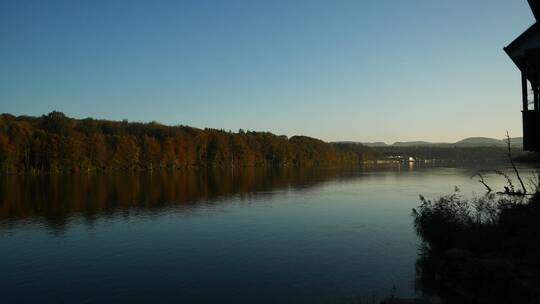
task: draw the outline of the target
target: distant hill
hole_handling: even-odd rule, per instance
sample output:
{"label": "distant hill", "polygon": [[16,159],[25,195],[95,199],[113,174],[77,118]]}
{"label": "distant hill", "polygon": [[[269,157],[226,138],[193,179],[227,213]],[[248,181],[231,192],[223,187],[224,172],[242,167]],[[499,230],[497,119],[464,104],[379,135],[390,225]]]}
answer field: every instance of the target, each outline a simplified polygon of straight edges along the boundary
{"label": "distant hill", "polygon": [[[387,144],[383,142],[378,142],[362,143],[362,145],[369,147],[381,156],[382,159],[394,159],[397,155],[403,159],[407,159],[411,157],[417,160],[464,161],[496,161],[505,160],[506,156],[505,152],[507,144],[506,139],[497,139],[485,137],[469,137],[453,143],[420,141],[396,142],[392,144]],[[511,139],[511,144],[513,148],[515,157],[525,157],[527,154],[522,151],[523,139],[520,137]],[[350,141],[349,144],[355,144]]]}
{"label": "distant hill", "polygon": [[[485,137],[469,137],[453,143],[437,142],[437,143],[425,141],[416,141],[400,142],[396,142],[390,145],[383,142],[366,142],[360,144],[370,147],[465,147],[505,147],[507,143],[506,144],[506,139],[497,139]],[[512,147],[519,148],[523,147],[523,137],[517,137],[515,138],[511,138],[511,143]],[[351,141],[346,143],[352,143]]]}
{"label": "distant hill", "polygon": [[497,139],[490,138],[484,137],[470,137],[459,141],[454,144],[457,145],[498,145],[502,143],[502,141]]}
{"label": "distant hill", "polygon": [[[370,143],[361,143],[362,145],[370,147],[384,147],[389,146],[386,143],[382,142],[374,142]],[[343,142],[346,143],[355,143],[353,142]]]}
{"label": "distant hill", "polygon": [[[461,140],[455,143],[454,146],[463,147],[469,147],[490,146],[499,146],[503,147],[507,145],[506,139],[497,139],[482,137],[472,137]],[[523,137],[519,137],[517,138],[511,138],[510,142],[512,146],[517,147],[522,147],[523,143]]]}
{"label": "distant hill", "polygon": [[449,145],[446,143],[434,143],[423,141],[411,141],[409,142],[396,142],[391,146],[398,147],[408,147],[415,146],[419,147],[426,146],[430,146]]}

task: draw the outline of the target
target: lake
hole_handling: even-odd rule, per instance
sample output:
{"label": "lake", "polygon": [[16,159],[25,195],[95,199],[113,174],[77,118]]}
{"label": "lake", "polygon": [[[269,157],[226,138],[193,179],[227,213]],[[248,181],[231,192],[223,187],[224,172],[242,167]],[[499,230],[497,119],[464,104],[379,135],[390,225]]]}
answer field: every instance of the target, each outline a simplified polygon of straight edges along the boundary
{"label": "lake", "polygon": [[[420,242],[413,230],[411,209],[419,204],[419,194],[431,197],[451,193],[457,185],[464,195],[484,194],[484,187],[470,176],[479,170],[487,170],[486,179],[494,188],[501,189],[505,181],[490,170],[501,169],[510,172],[507,165],[489,164],[470,166],[420,166],[410,165],[340,169],[269,169],[189,170],[175,173],[62,175],[32,177],[4,176],[0,178],[0,303],[130,303],[153,302],[200,303],[339,303],[352,299],[369,300],[389,296],[393,289],[399,297],[415,297],[415,263]],[[532,169],[524,168],[523,175],[530,175]]]}

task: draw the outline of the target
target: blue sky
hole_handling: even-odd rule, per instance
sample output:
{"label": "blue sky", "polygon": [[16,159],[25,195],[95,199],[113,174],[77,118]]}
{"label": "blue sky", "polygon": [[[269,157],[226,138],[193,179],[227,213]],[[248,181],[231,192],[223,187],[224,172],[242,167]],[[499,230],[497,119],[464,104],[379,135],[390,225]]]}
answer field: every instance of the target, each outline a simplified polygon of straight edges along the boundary
{"label": "blue sky", "polygon": [[504,137],[506,129],[514,136],[521,136],[520,75],[501,49],[534,22],[526,0],[454,0],[260,1],[48,1],[2,0],[0,4],[0,111],[16,114],[41,115],[57,109],[70,116],[147,121],[236,130],[240,128],[289,135],[303,134],[327,140],[384,141],[388,142],[411,140],[454,141],[470,136]]}

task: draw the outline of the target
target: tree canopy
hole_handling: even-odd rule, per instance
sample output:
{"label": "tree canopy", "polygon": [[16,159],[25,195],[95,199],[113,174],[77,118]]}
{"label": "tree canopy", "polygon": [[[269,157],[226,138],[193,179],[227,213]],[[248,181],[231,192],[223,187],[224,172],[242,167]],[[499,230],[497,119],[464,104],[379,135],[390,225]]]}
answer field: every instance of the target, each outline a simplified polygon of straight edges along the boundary
{"label": "tree canopy", "polygon": [[165,169],[174,170],[194,166],[319,166],[354,165],[375,157],[375,153],[372,149],[359,144],[327,143],[317,139],[303,136],[294,136],[290,138],[266,132],[242,131],[235,132],[213,129],[199,129],[186,126],[167,126],[155,122],[147,123],[120,121],[100,120],[91,118],[81,119],[70,118],[62,113],[55,111],[39,117],[0,114],[0,166],[3,172],[48,172],[100,170],[154,170]]}

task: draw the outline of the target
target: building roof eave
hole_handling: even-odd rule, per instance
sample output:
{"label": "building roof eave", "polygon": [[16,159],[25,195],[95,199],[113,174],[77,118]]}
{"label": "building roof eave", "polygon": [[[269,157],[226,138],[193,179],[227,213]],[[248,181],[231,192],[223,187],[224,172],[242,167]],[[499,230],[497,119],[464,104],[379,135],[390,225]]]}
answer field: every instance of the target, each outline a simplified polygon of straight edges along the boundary
{"label": "building roof eave", "polygon": [[523,43],[530,37],[538,31],[540,30],[540,25],[537,23],[535,23],[532,25],[524,32],[514,40],[507,46],[504,49],[505,51],[509,56],[511,52],[512,52]]}
{"label": "building roof eave", "polygon": [[538,0],[528,0],[529,5],[536,20],[539,20],[540,18],[540,4]]}

